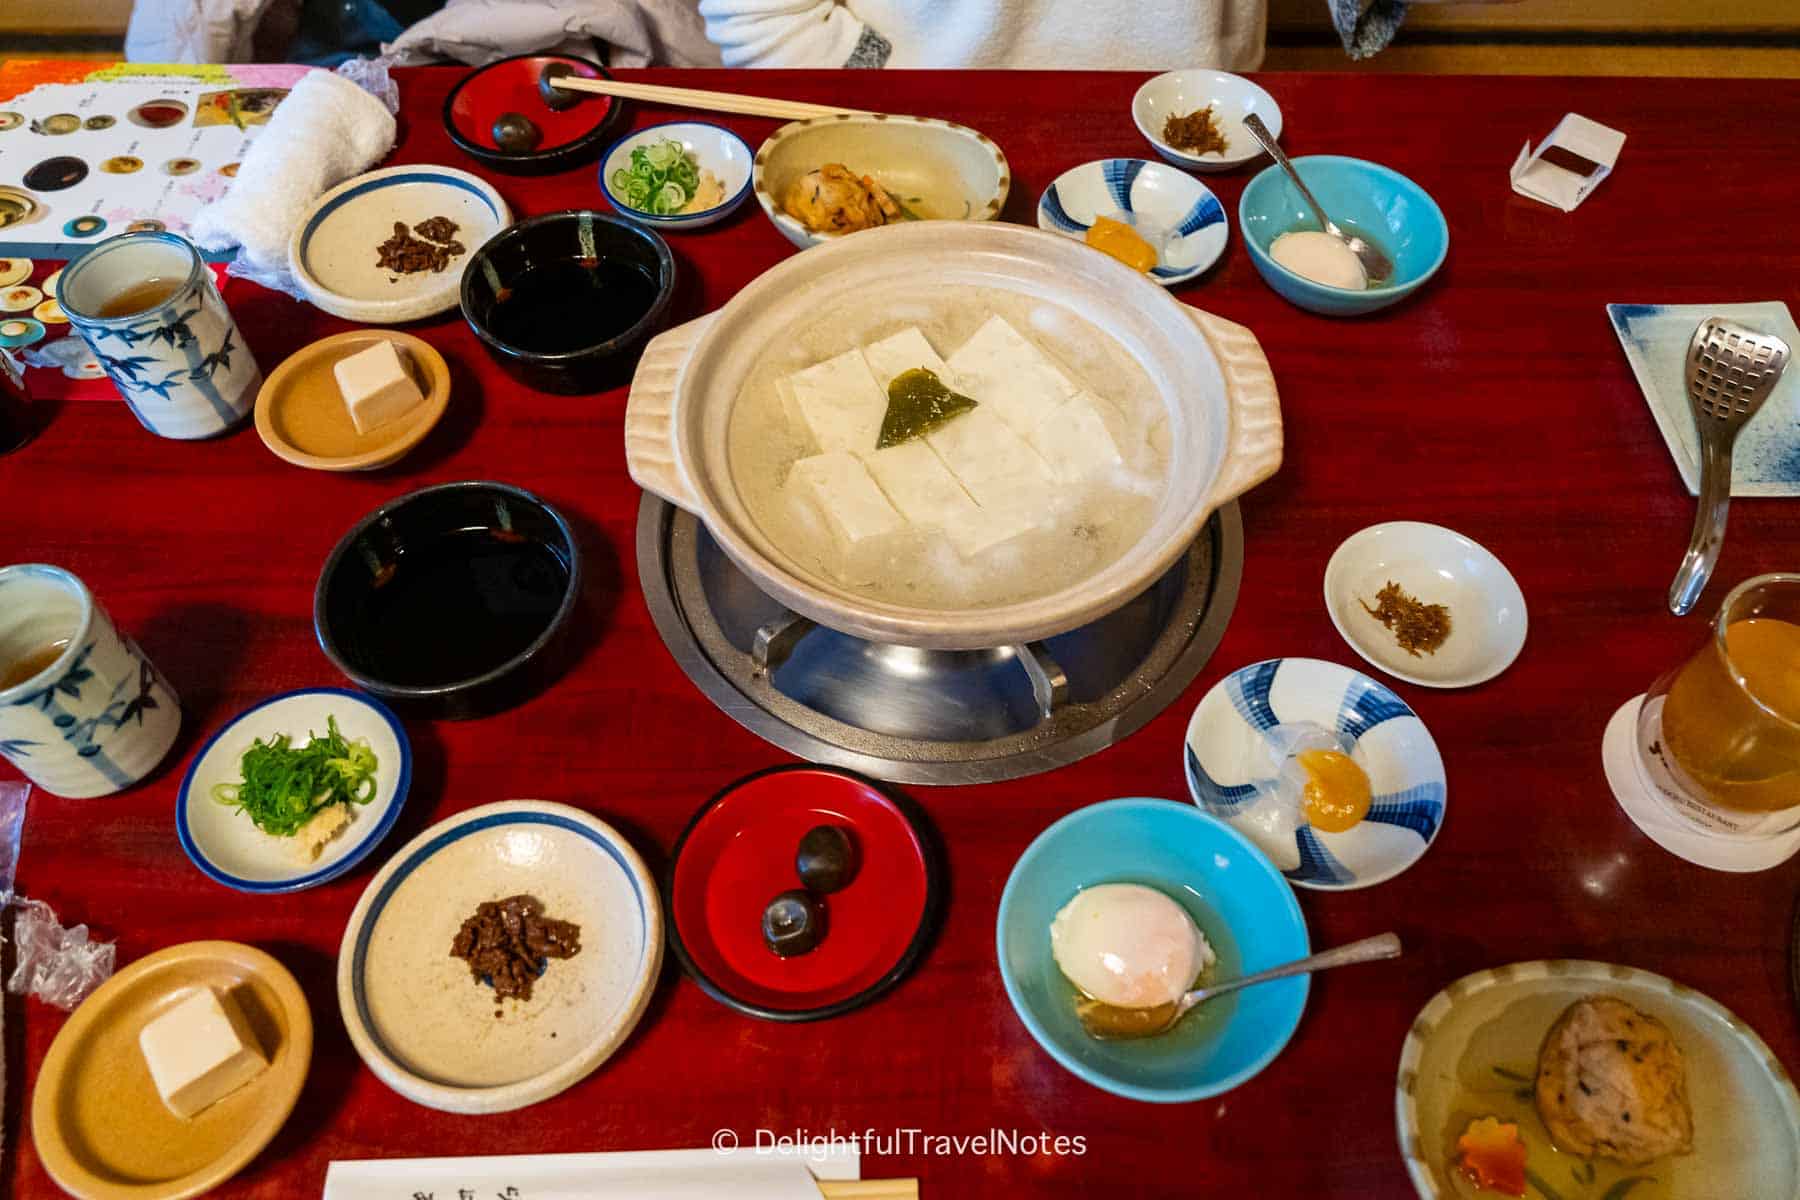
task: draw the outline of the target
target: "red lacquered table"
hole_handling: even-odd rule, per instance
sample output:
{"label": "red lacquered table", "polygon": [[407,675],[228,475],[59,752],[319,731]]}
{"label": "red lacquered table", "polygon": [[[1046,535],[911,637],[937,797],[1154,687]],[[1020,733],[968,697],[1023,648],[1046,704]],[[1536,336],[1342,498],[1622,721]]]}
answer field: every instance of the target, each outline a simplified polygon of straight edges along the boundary
{"label": "red lacquered table", "polygon": [[[929,1196],[1153,1194],[1396,1198],[1411,1194],[1396,1149],[1391,1092],[1403,1033],[1426,998],[1459,975],[1512,960],[1585,956],[1659,971],[1707,992],[1744,1017],[1791,1067],[1800,1063],[1787,945],[1797,867],[1735,878],[1673,859],[1637,832],[1610,799],[1598,752],[1605,719],[1694,643],[1700,623],[1668,616],[1663,601],[1693,510],[1606,320],[1606,301],[1799,300],[1800,232],[1790,211],[1800,152],[1800,87],[1771,82],[1275,76],[1263,80],[1285,108],[1288,150],[1369,156],[1407,173],[1435,194],[1453,229],[1448,264],[1420,297],[1376,318],[1334,322],[1289,308],[1256,277],[1236,234],[1220,267],[1179,296],[1254,329],[1277,373],[1289,440],[1283,470],[1242,502],[1247,558],[1236,613],[1215,656],[1179,703],[1122,744],[1053,774],[1003,785],[912,791],[944,835],[952,886],[946,925],[916,974],[874,1005],[826,1023],[779,1026],[729,1012],[670,968],[639,1031],[598,1074],[553,1101],[507,1116],[457,1117],[414,1107],[361,1068],[338,1019],[333,964],[345,921],[374,866],[298,896],[246,897],[208,882],[181,854],[171,818],[180,773],[201,739],[238,709],[279,689],[340,683],[311,634],[311,587],[329,547],[368,508],[423,483],[487,476],[537,490],[575,519],[591,569],[581,658],[553,690],[506,714],[467,724],[408,723],[418,759],[411,799],[390,849],[447,813],[522,795],[578,804],[623,827],[657,869],[692,810],[728,781],[786,758],[717,710],[681,673],[653,630],[638,585],[632,539],[639,501],[621,458],[622,393],[573,398],[534,394],[499,373],[454,314],[416,330],[442,348],[456,372],[451,414],[416,453],[371,476],[315,475],[275,460],[249,429],[194,445],[149,436],[118,403],[64,403],[35,444],[0,463],[0,561],[54,561],[78,572],[167,674],[186,705],[184,735],[162,771],[129,793],[92,802],[33,797],[19,885],[119,942],[122,962],[191,938],[241,939],[276,953],[303,982],[319,1028],[315,1062],[297,1112],[273,1145],[226,1190],[252,1196],[316,1194],[332,1158],[700,1146],[716,1132],[1009,1131],[1085,1137],[1082,1157],[871,1155],[865,1175],[921,1175]],[[1455,693],[1395,685],[1429,725],[1446,757],[1451,808],[1436,847],[1403,877],[1363,892],[1299,896],[1318,946],[1397,928],[1410,948],[1402,961],[1320,977],[1295,1040],[1261,1076],[1218,1100],[1167,1108],[1116,1098],[1081,1083],[1038,1050],[1004,999],[992,943],[997,900],[1012,863],[1041,828],[1074,808],[1117,795],[1186,796],[1178,750],[1192,704],[1229,669],[1266,657],[1304,654],[1360,665],[1326,618],[1320,580],[1330,550],[1359,527],[1395,517],[1441,521],[1481,541],[1508,563],[1529,598],[1532,636],[1518,662],[1491,684]],[[1099,156],[1145,154],[1127,108],[1140,74],[643,73],[643,78],[952,117],[996,138],[1015,169],[1007,219],[1029,223],[1039,191],[1062,169]],[[1506,170],[1521,145],[1573,109],[1630,134],[1614,176],[1571,216],[1513,195]],[[793,251],[752,204],[718,228],[671,239],[684,279],[677,318],[701,314]],[[18,1115],[62,1015],[30,1001],[11,1047],[6,1177],[16,1195],[55,1194]],[[1800,564],[1800,526],[1791,503],[1739,502],[1708,605],[1743,576]],[[343,323],[236,281],[228,296],[263,366]],[[400,161],[473,166],[451,147],[438,115],[458,71],[406,71]],[[519,214],[604,202],[591,167],[546,179],[494,179]],[[1208,177],[1232,218],[1248,172]],[[756,145],[775,122],[723,117]],[[639,125],[671,115],[640,106]]]}

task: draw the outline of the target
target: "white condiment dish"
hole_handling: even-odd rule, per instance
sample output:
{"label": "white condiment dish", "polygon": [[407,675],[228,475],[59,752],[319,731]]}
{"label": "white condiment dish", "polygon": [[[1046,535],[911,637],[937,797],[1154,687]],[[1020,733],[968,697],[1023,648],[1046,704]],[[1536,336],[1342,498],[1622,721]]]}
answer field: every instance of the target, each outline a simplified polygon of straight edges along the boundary
{"label": "white condiment dish", "polygon": [[1038,203],[1037,221],[1039,228],[1085,242],[1088,229],[1103,216],[1134,227],[1158,252],[1158,264],[1147,273],[1162,286],[1171,287],[1193,280],[1213,266],[1224,253],[1230,230],[1223,207],[1209,188],[1183,171],[1143,159],[1121,158],[1092,161],[1064,172],[1044,192]]}
{"label": "white condiment dish", "polygon": [[[202,746],[189,767],[178,793],[176,823],[179,842],[196,867],[216,882],[249,893],[282,893],[307,889],[345,874],[375,850],[396,823],[409,791],[412,759],[409,739],[395,715],[376,698],[343,688],[316,688],[279,694],[237,715]],[[366,739],[377,759],[376,790],[369,803],[355,807],[350,823],[324,846],[318,859],[310,864],[297,861],[291,840],[266,834],[255,826],[248,814],[213,799],[214,786],[241,781],[243,754],[257,740],[288,734],[294,747],[304,746],[312,734],[325,735],[332,716],[346,740]]]}
{"label": "white condiment dish", "polygon": [[[638,854],[614,828],[584,811],[558,804],[519,799],[470,809],[426,829],[394,855],[366,888],[348,923],[338,957],[337,990],[342,1017],[356,1051],[379,1079],[415,1103],[448,1112],[490,1113],[514,1110],[554,1096],[585,1078],[618,1049],[645,1012],[660,969],[663,950],[663,919],[655,882]],[[448,953],[460,926],[482,903],[527,893],[542,902],[545,916],[578,924],[582,949],[571,958],[548,960],[529,1001],[498,1000],[491,986],[472,978],[468,964]]]}
{"label": "white condiment dish", "polygon": [[[327,313],[364,324],[393,324],[432,316],[458,307],[463,270],[481,244],[512,223],[510,210],[495,188],[472,174],[445,166],[409,165],[380,169],[348,180],[320,196],[300,222],[289,245],[289,261],[296,282],[309,301]],[[456,223],[455,240],[465,248],[440,271],[427,270],[400,275],[378,265],[377,247],[393,236],[396,221],[409,228],[440,215]]]}
{"label": "white condiment dish", "polygon": [[[1243,117],[1255,112],[1277,139],[1284,131],[1281,108],[1265,89],[1240,75],[1208,69],[1184,69],[1159,74],[1141,86],[1132,99],[1132,117],[1138,129],[1162,157],[1176,165],[1202,171],[1225,171],[1252,161],[1264,154],[1254,137],[1243,127]],[[1211,105],[1216,124],[1228,143],[1225,151],[1197,155],[1172,147],[1161,136],[1167,117],[1186,115]]]}
{"label": "white condiment dish", "polygon": [[[747,143],[734,132],[722,126],[705,122],[677,121],[642,128],[615,142],[603,155],[598,177],[602,190],[618,215],[667,232],[691,231],[714,224],[735,211],[750,194],[753,155]],[[632,150],[666,140],[678,141],[693,158],[700,174],[710,173],[721,182],[724,197],[718,204],[696,211],[661,215],[630,206],[611,183],[614,172],[630,167]]]}
{"label": "white condiment dish", "polygon": [[[1457,688],[1483,683],[1504,671],[1519,655],[1527,634],[1527,604],[1515,579],[1497,557],[1473,540],[1439,525],[1399,520],[1365,528],[1341,543],[1326,566],[1323,585],[1326,605],[1335,628],[1362,658],[1395,678],[1428,687]],[[1364,609],[1390,579],[1423,603],[1445,604],[1450,609],[1451,633],[1436,653],[1415,655],[1401,649],[1393,634]]]}

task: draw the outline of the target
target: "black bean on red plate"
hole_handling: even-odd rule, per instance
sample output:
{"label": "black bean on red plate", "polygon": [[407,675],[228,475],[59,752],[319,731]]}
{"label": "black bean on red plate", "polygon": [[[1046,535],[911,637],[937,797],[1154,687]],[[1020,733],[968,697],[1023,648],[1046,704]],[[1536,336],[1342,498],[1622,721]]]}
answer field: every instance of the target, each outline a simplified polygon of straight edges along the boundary
{"label": "black bean on red plate", "polygon": [[781,957],[791,957],[807,953],[817,947],[824,938],[826,921],[824,904],[818,897],[803,889],[795,889],[778,894],[765,908],[762,919],[762,930],[765,943],[772,952]]}
{"label": "black bean on red plate", "polygon": [[833,825],[819,825],[808,831],[799,844],[795,868],[803,884],[815,893],[828,894],[841,890],[852,881],[860,864],[856,844],[846,829]]}

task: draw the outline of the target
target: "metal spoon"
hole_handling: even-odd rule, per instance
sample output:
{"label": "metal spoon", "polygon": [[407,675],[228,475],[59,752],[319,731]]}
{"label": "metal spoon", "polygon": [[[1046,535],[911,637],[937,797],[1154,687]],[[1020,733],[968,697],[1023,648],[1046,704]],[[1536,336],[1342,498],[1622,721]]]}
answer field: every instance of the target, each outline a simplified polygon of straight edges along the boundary
{"label": "metal spoon", "polygon": [[1312,210],[1324,232],[1344,242],[1361,262],[1370,286],[1385,284],[1392,277],[1393,265],[1388,255],[1352,227],[1341,227],[1329,218],[1258,115],[1251,113],[1244,118],[1244,125],[1289,177]]}
{"label": "metal spoon", "polygon": [[1174,1001],[1148,1008],[1120,1008],[1081,995],[1076,1002],[1077,1015],[1089,1035],[1102,1041],[1156,1036],[1168,1031],[1189,1011],[1207,1001],[1248,986],[1336,967],[1397,957],[1403,950],[1398,935],[1389,932],[1325,951],[1294,962],[1204,988],[1193,989]]}
{"label": "metal spoon", "polygon": [[1739,431],[1757,413],[1784,371],[1791,351],[1781,338],[1756,332],[1722,318],[1712,317],[1701,323],[1690,343],[1687,356],[1686,385],[1701,445],[1701,484],[1695,521],[1688,548],[1669,591],[1669,607],[1676,616],[1690,612],[1705,587],[1722,548],[1730,499],[1733,445]]}

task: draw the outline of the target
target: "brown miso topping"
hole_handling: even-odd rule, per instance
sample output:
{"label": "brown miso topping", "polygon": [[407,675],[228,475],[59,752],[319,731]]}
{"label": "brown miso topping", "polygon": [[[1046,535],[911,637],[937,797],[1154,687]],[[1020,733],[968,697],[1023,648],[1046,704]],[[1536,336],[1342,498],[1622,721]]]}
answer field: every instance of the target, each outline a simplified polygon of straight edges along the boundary
{"label": "brown miso topping", "polygon": [[474,915],[463,922],[450,947],[450,955],[467,961],[473,980],[492,984],[497,999],[514,998],[525,1002],[531,999],[533,986],[551,958],[570,959],[581,951],[580,930],[578,924],[544,917],[542,903],[532,896],[522,894],[479,904]]}
{"label": "brown miso topping", "polygon": [[1373,608],[1365,601],[1359,601],[1368,613],[1392,632],[1401,648],[1416,657],[1425,654],[1434,654],[1448,638],[1452,628],[1449,610],[1445,605],[1423,603],[1390,579],[1376,595],[1376,604]]}
{"label": "brown miso topping", "polygon": [[418,223],[413,230],[422,236],[415,237],[402,222],[395,221],[392,236],[377,246],[377,266],[401,275],[427,271],[441,272],[453,258],[466,252],[466,248],[453,238],[459,226],[445,217],[437,216]]}
{"label": "brown miso topping", "polygon": [[1229,144],[1215,121],[1211,105],[1186,115],[1170,114],[1166,119],[1162,133],[1162,140],[1177,150],[1196,155],[1214,152],[1225,153]]}

